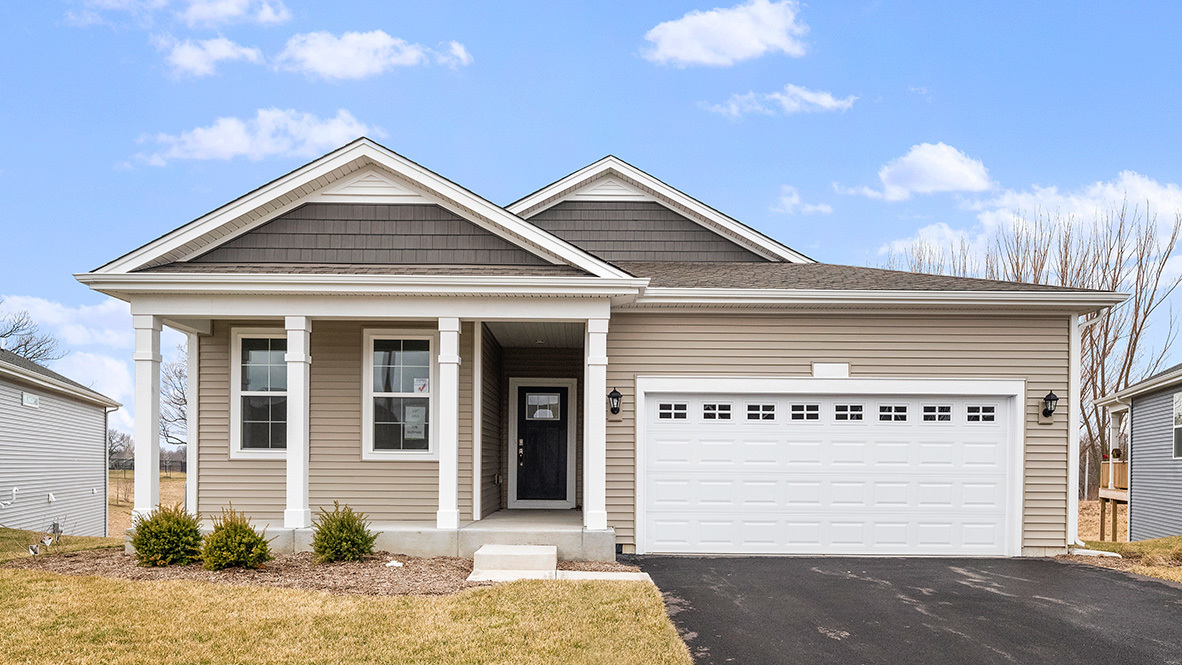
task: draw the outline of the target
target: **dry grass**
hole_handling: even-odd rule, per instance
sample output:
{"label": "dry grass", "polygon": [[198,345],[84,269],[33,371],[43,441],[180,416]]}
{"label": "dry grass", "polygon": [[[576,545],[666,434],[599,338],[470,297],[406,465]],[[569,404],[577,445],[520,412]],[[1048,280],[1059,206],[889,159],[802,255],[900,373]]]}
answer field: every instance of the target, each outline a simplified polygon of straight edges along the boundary
{"label": "dry grass", "polygon": [[1182,582],[1182,535],[1136,542],[1085,541],[1089,548],[1099,550],[1115,552],[1121,554],[1121,558],[1069,556],[1070,559],[1084,563],[1123,570],[1134,573],[1178,582]]}
{"label": "dry grass", "polygon": [[[116,536],[122,535],[132,524],[131,514],[134,494],[134,470],[110,470],[109,475],[108,514],[109,535]],[[169,506],[184,502],[186,473],[176,471],[168,473],[160,472],[160,504]]]}
{"label": "dry grass", "polygon": [[[22,557],[28,557],[28,546],[39,542],[43,534],[36,532],[12,529],[0,528],[0,563]],[[51,554],[74,552],[84,550],[121,547],[123,543],[123,537],[110,538],[75,536],[61,536],[59,543],[49,546],[46,550]]]}
{"label": "dry grass", "polygon": [[543,663],[690,664],[690,655],[667,617],[658,590],[646,582],[517,582],[437,597],[360,597],[283,589],[238,587],[186,581],[141,582],[0,569],[0,652],[8,662],[42,663],[99,662],[120,665],[144,663]]}
{"label": "dry grass", "polygon": [[[1085,541],[1094,541],[1099,540],[1099,517],[1100,509],[1098,500],[1079,501],[1079,520],[1078,531],[1080,539]],[[1119,541],[1128,541],[1128,505],[1120,505],[1118,512],[1118,528],[1117,533]],[[1111,541],[1112,535],[1110,531],[1111,523],[1111,513],[1106,511],[1105,520],[1105,537]]]}

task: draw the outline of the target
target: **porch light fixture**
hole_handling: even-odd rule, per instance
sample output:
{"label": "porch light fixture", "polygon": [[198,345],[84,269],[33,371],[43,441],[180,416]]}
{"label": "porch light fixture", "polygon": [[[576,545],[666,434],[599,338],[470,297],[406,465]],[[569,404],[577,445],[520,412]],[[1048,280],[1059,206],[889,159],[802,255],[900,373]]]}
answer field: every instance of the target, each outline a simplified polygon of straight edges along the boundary
{"label": "porch light fixture", "polygon": [[1049,392],[1043,399],[1043,403],[1044,407],[1042,411],[1042,416],[1046,418],[1050,418],[1056,409],[1059,398],[1055,393]]}
{"label": "porch light fixture", "polygon": [[619,414],[622,396],[620,392],[614,388],[607,396],[609,404],[609,409],[612,415]]}

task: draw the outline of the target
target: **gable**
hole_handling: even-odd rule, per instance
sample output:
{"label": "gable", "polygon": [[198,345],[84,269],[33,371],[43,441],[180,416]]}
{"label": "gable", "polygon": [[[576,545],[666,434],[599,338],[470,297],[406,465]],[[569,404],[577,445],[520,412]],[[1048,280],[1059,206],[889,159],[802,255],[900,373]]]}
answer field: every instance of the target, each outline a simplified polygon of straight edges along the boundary
{"label": "gable", "polygon": [[[336,203],[314,202],[305,204],[222,244],[190,261],[194,263],[305,263],[328,264],[548,265],[547,261],[433,203]],[[363,179],[342,189],[372,188],[380,183]]]}
{"label": "gable", "polygon": [[609,261],[767,262],[764,258],[655,201],[635,200],[607,200],[571,197],[538,213],[528,220],[544,230],[592,254]]}

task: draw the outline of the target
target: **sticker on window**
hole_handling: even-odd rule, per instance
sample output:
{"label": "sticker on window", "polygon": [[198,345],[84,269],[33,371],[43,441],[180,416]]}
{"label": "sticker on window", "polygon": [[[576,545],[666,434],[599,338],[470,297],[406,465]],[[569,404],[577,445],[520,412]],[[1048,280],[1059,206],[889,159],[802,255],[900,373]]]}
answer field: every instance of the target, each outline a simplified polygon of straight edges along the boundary
{"label": "sticker on window", "polygon": [[558,420],[560,417],[560,402],[559,395],[554,393],[527,393],[526,408],[526,420]]}
{"label": "sticker on window", "polygon": [[426,412],[427,410],[425,406],[413,406],[407,405],[405,409],[404,436],[408,440],[421,440],[425,438],[426,434]]}
{"label": "sticker on window", "polygon": [[429,378],[415,378],[413,384],[414,393],[429,393]]}

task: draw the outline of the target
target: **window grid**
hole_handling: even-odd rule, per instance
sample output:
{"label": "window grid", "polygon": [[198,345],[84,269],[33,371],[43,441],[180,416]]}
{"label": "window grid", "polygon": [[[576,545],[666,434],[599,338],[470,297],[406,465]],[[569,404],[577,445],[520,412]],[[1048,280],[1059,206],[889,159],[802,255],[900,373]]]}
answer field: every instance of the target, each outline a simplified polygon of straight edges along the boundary
{"label": "window grid", "polygon": [[837,421],[862,421],[864,416],[863,409],[863,405],[859,404],[836,404],[834,408],[834,419]]}
{"label": "window grid", "polygon": [[728,403],[705,403],[703,406],[703,420],[730,420],[732,413],[732,406]]}
{"label": "window grid", "polygon": [[775,404],[747,404],[747,420],[769,421],[775,419]]}
{"label": "window grid", "polygon": [[951,422],[951,405],[924,405],[923,408],[922,418],[923,422]]}
{"label": "window grid", "polygon": [[969,405],[967,408],[967,422],[995,422],[996,418],[996,407],[991,405]]}
{"label": "window grid", "polygon": [[430,451],[431,401],[433,390],[430,368],[431,348],[430,338],[404,337],[374,337],[370,344],[372,367],[372,384],[369,398],[372,402],[372,449],[377,452],[397,452],[404,451],[422,453]]}
{"label": "window grid", "polygon": [[903,422],[907,421],[907,405],[879,405],[879,422]]}
{"label": "window grid", "polygon": [[239,396],[240,402],[240,449],[245,450],[282,450],[286,448],[287,392],[287,367],[285,357],[287,342],[286,337],[243,337],[239,339],[241,355]]}
{"label": "window grid", "polygon": [[790,419],[794,421],[818,421],[820,415],[819,404],[790,404]]}
{"label": "window grid", "polygon": [[688,408],[686,403],[659,403],[658,408],[658,418],[661,419],[683,420],[687,418]]}

